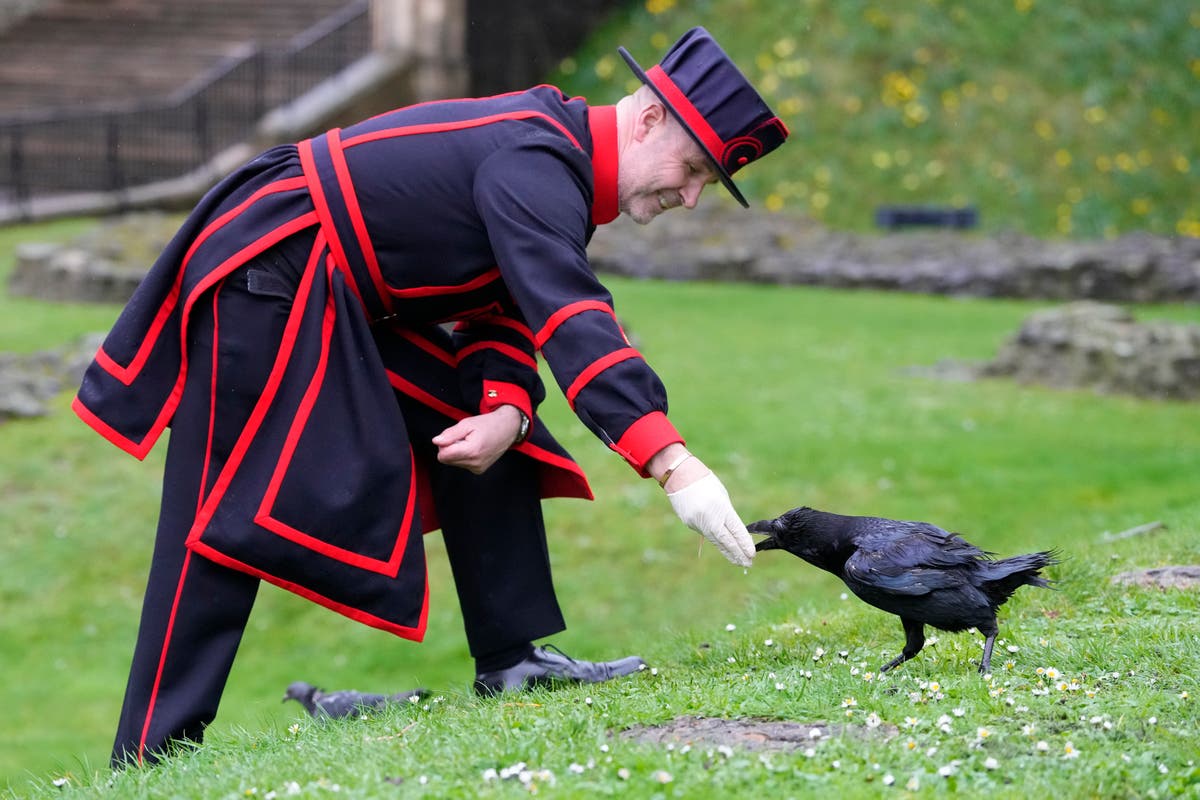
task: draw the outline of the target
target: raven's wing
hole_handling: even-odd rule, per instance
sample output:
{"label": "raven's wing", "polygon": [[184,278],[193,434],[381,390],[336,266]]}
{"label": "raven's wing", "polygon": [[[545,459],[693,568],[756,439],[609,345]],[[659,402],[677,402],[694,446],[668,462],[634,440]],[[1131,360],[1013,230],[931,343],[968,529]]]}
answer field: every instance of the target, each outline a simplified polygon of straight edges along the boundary
{"label": "raven's wing", "polygon": [[844,568],[846,580],[877,590],[900,595],[923,595],[935,590],[959,586],[969,582],[969,575],[978,560],[987,558],[988,554],[957,536],[929,523],[873,519],[856,538],[857,550],[847,561]]}

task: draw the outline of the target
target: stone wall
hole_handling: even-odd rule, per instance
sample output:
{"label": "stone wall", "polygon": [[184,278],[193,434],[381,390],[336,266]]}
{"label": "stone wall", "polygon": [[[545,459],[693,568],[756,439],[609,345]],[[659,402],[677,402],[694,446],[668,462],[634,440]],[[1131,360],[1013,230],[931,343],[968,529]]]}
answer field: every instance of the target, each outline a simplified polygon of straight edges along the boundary
{"label": "stone wall", "polygon": [[1089,299],[1113,302],[1200,302],[1200,239],[1133,234],[1109,241],[1044,241],[1016,235],[987,235],[928,231],[879,234],[854,234],[828,230],[802,218],[726,207],[713,202],[688,214],[675,211],[642,228],[624,218],[598,231],[589,252],[597,269],[621,275],[673,279],[729,280],[891,290],[949,295],[1063,300]]}
{"label": "stone wall", "polygon": [[1002,347],[995,359],[982,366],[979,374],[984,377],[1007,377],[1018,381],[1062,388],[1086,388],[1105,393],[1118,393],[1158,399],[1200,401],[1200,325],[1188,325],[1159,321],[1137,322],[1129,311],[1115,306],[1085,301],[1037,312],[1028,317],[1017,332]]}

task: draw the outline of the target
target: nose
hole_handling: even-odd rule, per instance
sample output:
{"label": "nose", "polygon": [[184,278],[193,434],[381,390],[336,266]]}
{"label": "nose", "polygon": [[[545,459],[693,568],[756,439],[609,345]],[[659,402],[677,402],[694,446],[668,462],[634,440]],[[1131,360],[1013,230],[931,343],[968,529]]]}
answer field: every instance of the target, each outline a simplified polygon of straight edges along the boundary
{"label": "nose", "polygon": [[693,209],[696,205],[706,184],[701,181],[691,181],[685,186],[680,191],[683,206],[688,209]]}

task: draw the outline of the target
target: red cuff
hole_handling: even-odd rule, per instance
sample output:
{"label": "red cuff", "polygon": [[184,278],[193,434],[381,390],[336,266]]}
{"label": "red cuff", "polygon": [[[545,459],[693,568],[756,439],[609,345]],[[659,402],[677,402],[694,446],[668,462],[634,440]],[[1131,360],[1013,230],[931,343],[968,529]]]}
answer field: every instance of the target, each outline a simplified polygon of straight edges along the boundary
{"label": "red cuff", "polygon": [[519,409],[532,421],[534,416],[530,397],[526,390],[515,384],[499,381],[484,380],[480,408],[480,413],[488,413],[495,410],[503,405],[513,405]]}
{"label": "red cuff", "polygon": [[643,477],[649,477],[646,467],[646,462],[665,447],[673,443],[684,443],[684,440],[663,412],[652,412],[639,419],[627,429],[618,442],[609,446],[621,456]]}

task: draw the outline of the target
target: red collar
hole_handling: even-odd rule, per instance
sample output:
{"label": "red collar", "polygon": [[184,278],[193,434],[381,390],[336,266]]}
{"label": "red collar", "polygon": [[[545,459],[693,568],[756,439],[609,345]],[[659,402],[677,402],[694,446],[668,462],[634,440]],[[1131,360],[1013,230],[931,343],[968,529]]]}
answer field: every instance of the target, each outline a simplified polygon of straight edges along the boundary
{"label": "red collar", "polygon": [[619,214],[617,185],[618,171],[618,147],[616,106],[594,106],[589,108],[589,125],[593,148],[592,161],[594,180],[594,200],[592,210],[592,222],[597,226],[613,221]]}

